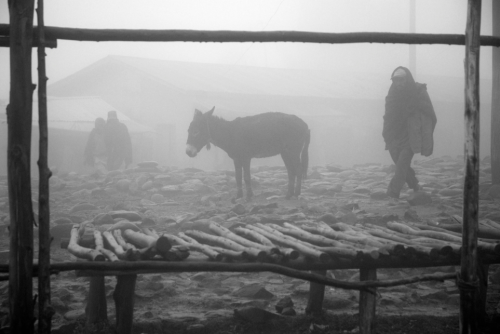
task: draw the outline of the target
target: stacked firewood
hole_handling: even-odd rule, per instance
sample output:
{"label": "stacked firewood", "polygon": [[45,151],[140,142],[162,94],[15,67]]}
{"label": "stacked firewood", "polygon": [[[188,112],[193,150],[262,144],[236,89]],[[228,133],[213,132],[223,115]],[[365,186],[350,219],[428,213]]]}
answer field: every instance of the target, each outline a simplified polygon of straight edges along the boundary
{"label": "stacked firewood", "polygon": [[[156,256],[169,260],[181,260],[189,257],[189,251],[196,251],[204,254],[213,261],[227,261],[285,262],[302,257],[313,262],[326,263],[340,259],[368,261],[376,260],[381,257],[416,256],[431,259],[443,256],[459,256],[462,241],[461,232],[431,225],[389,222],[384,226],[370,224],[352,225],[337,223],[329,225],[322,223],[297,226],[289,223],[277,224],[263,224],[259,223],[236,226],[230,229],[213,222],[208,225],[209,233],[196,230],[188,230],[177,234],[159,234],[149,228],[140,229],[132,223],[122,222],[104,233],[78,225],[73,228],[69,249],[76,256],[96,261],[106,258],[112,261],[125,260],[152,259]],[[478,251],[500,257],[500,229],[490,225],[487,229],[484,225],[479,228],[480,235],[487,237],[478,239]],[[91,248],[84,248],[81,243],[89,233],[95,245]]]}
{"label": "stacked firewood", "polygon": [[175,261],[186,259],[189,255],[189,250],[186,246],[173,245],[168,238],[148,228],[139,228],[134,224],[127,221],[122,221],[106,231],[102,232],[94,228],[93,224],[85,223],[73,226],[68,247],[69,252],[79,258],[86,259],[93,261],[121,261],[152,260],[159,258],[166,260]]}

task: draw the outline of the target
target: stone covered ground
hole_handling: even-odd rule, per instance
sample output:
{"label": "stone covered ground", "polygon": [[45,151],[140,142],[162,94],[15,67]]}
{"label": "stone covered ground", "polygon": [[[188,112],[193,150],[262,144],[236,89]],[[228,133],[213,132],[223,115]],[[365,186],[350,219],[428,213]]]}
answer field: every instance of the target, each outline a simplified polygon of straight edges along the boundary
{"label": "stone covered ground", "polygon": [[[138,225],[150,227],[158,232],[176,233],[205,226],[208,221],[214,221],[228,228],[236,224],[261,222],[265,219],[301,222],[338,221],[350,224],[381,223],[391,220],[416,221],[435,225],[456,222],[453,217],[462,215],[463,158],[440,157],[415,161],[414,167],[426,195],[415,196],[412,190],[404,189],[400,200],[387,199],[383,194],[393,172],[393,166],[367,164],[344,168],[332,165],[311,167],[299,199],[285,200],[287,177],[285,167],[254,167],[252,173],[255,196],[252,201],[234,201],[235,184],[233,171],[208,172],[194,169],[150,168],[138,167],[121,172],[113,172],[102,178],[74,173],[56,173],[51,179],[51,233],[54,238],[51,262],[76,261],[75,257],[60,247],[61,238],[68,238],[72,224],[90,220],[103,231],[116,221],[107,213],[119,210],[130,211],[131,217],[140,215]],[[304,315],[308,297],[309,282],[271,273],[201,273],[146,274],[138,276],[135,294],[134,333],[357,333],[358,292],[326,287],[323,316],[314,318]],[[377,290],[377,333],[457,333],[459,325],[459,292],[453,281],[436,282],[430,281]],[[65,272],[52,277],[52,303],[56,311],[53,321],[54,333],[84,333],[83,324],[88,286],[88,278],[76,276],[74,272]],[[486,157],[481,163],[479,219],[500,222],[500,187],[491,186],[489,161]],[[500,326],[500,266],[492,265],[489,272],[486,326],[483,333],[494,333]],[[6,227],[9,222],[6,178],[0,180],[0,260],[5,263],[9,240]],[[457,267],[378,270],[378,280],[395,279],[427,273],[447,273],[457,271]],[[109,322],[114,325],[115,313],[112,295],[116,281],[114,277],[105,277]],[[0,318],[4,323],[8,310],[8,282],[0,282]],[[337,270],[327,273],[333,278],[350,281],[359,281],[359,270]],[[288,316],[277,315],[275,306],[287,296],[293,305]],[[33,181],[33,200],[36,208],[37,184]],[[102,332],[112,331],[109,327],[103,326]],[[260,314],[260,308],[273,313]]]}

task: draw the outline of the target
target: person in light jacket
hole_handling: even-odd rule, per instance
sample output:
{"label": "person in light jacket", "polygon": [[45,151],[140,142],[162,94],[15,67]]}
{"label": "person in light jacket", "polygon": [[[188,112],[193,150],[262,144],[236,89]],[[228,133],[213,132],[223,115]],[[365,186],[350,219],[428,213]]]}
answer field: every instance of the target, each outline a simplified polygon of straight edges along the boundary
{"label": "person in light jacket", "polygon": [[99,117],[95,121],[95,127],[91,131],[88,138],[85,148],[84,153],[84,165],[89,167],[91,170],[91,174],[101,175],[105,175],[107,172],[106,168],[107,162],[107,150],[105,140],[105,135],[104,131],[106,122],[104,119]]}
{"label": "person in light jacket", "polygon": [[394,176],[389,183],[386,194],[392,198],[399,198],[401,190],[405,183],[416,192],[420,190],[419,182],[411,165],[414,154],[420,153],[424,156],[431,156],[434,147],[433,134],[437,120],[432,103],[428,94],[426,84],[417,83],[408,69],[401,66],[395,69],[391,76],[392,83],[386,98],[383,131],[383,136],[386,146],[396,167]]}

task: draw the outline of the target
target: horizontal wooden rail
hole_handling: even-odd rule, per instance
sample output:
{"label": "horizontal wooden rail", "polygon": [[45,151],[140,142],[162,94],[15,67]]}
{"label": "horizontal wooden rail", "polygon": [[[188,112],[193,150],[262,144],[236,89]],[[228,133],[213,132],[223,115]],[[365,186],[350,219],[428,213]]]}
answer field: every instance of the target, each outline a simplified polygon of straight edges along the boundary
{"label": "horizontal wooden rail", "polygon": [[[266,32],[256,31],[218,31],[196,30],[143,30],[121,29],[89,29],[54,27],[46,26],[45,31],[46,39],[55,39],[79,41],[93,41],[97,42],[110,41],[153,42],[291,42],[329,44],[362,43],[422,44],[432,44],[465,45],[465,35],[459,34],[423,34],[401,33],[369,32],[343,33],[328,33],[293,31],[270,31]],[[491,36],[481,36],[481,46],[500,46],[500,38]],[[0,24],[0,36],[9,36],[9,24]],[[36,41],[37,30],[35,26],[34,32]]]}
{"label": "horizontal wooden rail", "polygon": [[[55,39],[45,39],[44,46],[48,48],[57,48],[57,40]],[[0,47],[10,47],[10,40],[8,36],[0,36]],[[37,47],[39,46],[38,39],[35,39],[34,38],[32,47]]]}
{"label": "horizontal wooden rail", "polygon": [[[399,280],[377,281],[349,282],[332,279],[325,276],[293,269],[278,265],[262,263],[249,263],[239,264],[231,263],[197,262],[193,263],[179,262],[141,261],[139,262],[71,262],[51,264],[50,269],[53,273],[63,271],[80,270],[83,275],[91,276],[112,275],[125,275],[151,273],[172,272],[257,272],[266,271],[325,285],[344,289],[368,291],[373,288],[389,287],[407,284],[422,281],[455,279],[456,273],[424,275]],[[4,272],[8,271],[8,266],[4,265],[0,265],[0,272]],[[39,265],[34,265],[35,277]]]}

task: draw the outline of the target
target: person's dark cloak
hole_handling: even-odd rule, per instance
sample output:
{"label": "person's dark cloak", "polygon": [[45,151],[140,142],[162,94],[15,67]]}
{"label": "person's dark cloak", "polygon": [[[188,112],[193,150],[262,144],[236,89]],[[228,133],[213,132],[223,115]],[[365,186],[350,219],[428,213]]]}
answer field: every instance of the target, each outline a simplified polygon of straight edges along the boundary
{"label": "person's dark cloak", "polygon": [[428,94],[426,84],[416,83],[410,71],[404,67],[397,67],[393,73],[400,68],[406,72],[406,83],[405,87],[401,89],[396,89],[394,82],[390,88],[386,99],[383,132],[383,137],[385,141],[387,150],[398,148],[410,147],[415,154],[420,153],[425,156],[431,155],[433,151],[433,133],[437,120],[432,103]]}
{"label": "person's dark cloak", "polygon": [[118,119],[108,119],[105,128],[105,140],[107,149],[108,157],[108,165],[111,165],[111,168],[114,169],[118,168],[124,161],[126,165],[132,163],[132,154],[131,139],[127,128],[125,124],[121,123]]}

